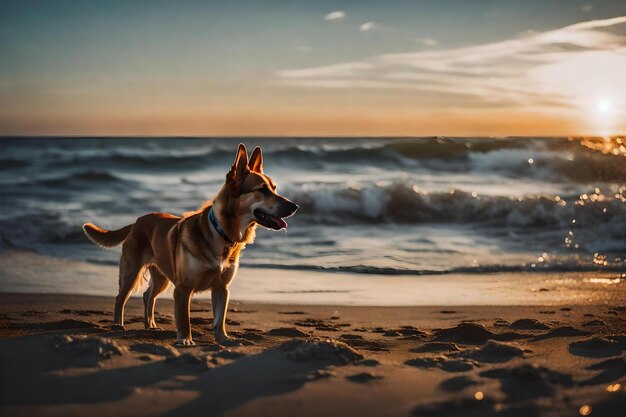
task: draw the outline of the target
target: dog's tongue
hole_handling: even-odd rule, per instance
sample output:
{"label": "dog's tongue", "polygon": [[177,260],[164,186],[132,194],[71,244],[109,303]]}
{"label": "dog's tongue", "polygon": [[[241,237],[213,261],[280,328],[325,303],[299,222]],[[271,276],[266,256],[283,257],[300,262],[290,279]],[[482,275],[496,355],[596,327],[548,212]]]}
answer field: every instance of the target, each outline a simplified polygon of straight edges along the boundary
{"label": "dog's tongue", "polygon": [[287,223],[281,218],[276,216],[269,215],[269,216],[271,219],[273,221],[278,225],[280,226],[280,229],[286,228],[287,227]]}

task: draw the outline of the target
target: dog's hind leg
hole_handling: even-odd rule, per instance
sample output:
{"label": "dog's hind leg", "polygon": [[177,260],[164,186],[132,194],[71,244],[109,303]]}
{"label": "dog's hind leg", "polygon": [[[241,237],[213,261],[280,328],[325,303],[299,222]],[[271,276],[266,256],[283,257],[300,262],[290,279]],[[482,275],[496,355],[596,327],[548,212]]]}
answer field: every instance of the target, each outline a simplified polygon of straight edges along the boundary
{"label": "dog's hind leg", "polygon": [[174,294],[175,313],[177,333],[177,339],[175,343],[176,346],[194,346],[195,344],[192,339],[190,324],[190,305],[193,289],[180,285],[175,287]]}
{"label": "dog's hind leg", "polygon": [[123,251],[120,262],[119,281],[119,292],[115,304],[113,326],[117,328],[124,329],[124,308],[132,290],[137,285],[139,278],[139,274],[143,267],[143,264],[138,260]]}
{"label": "dog's hind leg", "polygon": [[150,273],[151,279],[148,289],[144,292],[143,297],[145,312],[145,329],[160,329],[156,324],[154,318],[154,311],[156,299],[160,293],[166,290],[169,285],[169,281],[159,270],[156,266],[153,265],[148,268]]}

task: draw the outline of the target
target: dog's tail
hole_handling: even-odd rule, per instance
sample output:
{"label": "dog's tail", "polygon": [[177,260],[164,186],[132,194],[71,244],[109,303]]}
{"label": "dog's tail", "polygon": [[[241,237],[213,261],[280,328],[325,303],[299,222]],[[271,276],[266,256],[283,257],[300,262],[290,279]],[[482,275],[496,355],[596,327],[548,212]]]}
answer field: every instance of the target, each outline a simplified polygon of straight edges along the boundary
{"label": "dog's tail", "polygon": [[133,225],[128,225],[118,230],[112,231],[107,230],[90,223],[88,223],[83,225],[83,231],[92,242],[99,246],[106,248],[117,246],[124,241],[130,232]]}

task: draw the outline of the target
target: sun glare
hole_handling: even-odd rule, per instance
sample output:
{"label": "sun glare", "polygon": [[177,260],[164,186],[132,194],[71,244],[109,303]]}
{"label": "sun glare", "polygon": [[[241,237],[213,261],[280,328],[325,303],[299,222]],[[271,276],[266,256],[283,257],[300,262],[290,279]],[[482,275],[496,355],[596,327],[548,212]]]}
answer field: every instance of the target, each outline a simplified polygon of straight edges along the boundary
{"label": "sun glare", "polygon": [[608,135],[618,133],[623,127],[623,121],[626,114],[626,104],[624,92],[626,88],[626,79],[623,75],[623,69],[626,64],[626,55],[621,54],[614,51],[594,51],[567,55],[555,62],[539,66],[529,72],[529,80],[540,86],[544,94],[551,94],[558,98],[562,103],[561,109],[567,118],[574,121],[581,133],[592,135]]}
{"label": "sun glare", "polygon": [[609,99],[603,98],[596,100],[596,111],[601,114],[606,114],[611,112],[613,105],[612,107],[612,103]]}
{"label": "sun glare", "polygon": [[618,114],[618,106],[612,97],[602,96],[597,96],[596,100],[592,100],[588,108],[589,119],[592,125],[592,133],[606,136],[612,134],[617,127],[617,123],[619,119]]}

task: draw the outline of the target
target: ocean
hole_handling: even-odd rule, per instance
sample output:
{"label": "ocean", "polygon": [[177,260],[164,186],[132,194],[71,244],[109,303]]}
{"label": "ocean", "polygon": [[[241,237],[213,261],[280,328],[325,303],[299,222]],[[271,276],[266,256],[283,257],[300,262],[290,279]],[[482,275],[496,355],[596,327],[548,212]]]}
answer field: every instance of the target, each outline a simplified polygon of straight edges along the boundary
{"label": "ocean", "polygon": [[[621,143],[560,138],[281,138],[245,139],[231,138],[2,138],[0,162],[0,257],[8,251],[27,251],[55,258],[71,259],[98,265],[117,265],[120,249],[103,250],[88,242],[80,227],[88,221],[109,229],[118,229],[146,213],[160,211],[178,214],[195,209],[218,191],[233,160],[237,143],[244,142],[250,150],[259,144],[264,152],[265,172],[277,182],[279,192],[301,205],[285,232],[258,231],[256,242],[246,248],[240,264],[249,268],[336,271],[357,274],[418,275],[464,273],[555,271],[626,271],[626,156]],[[34,277],[29,289],[36,293],[37,283]]]}

